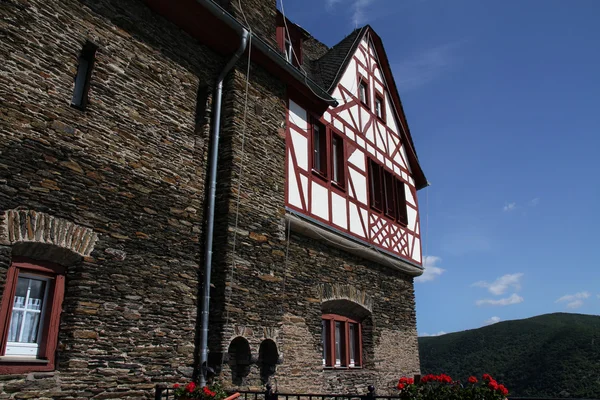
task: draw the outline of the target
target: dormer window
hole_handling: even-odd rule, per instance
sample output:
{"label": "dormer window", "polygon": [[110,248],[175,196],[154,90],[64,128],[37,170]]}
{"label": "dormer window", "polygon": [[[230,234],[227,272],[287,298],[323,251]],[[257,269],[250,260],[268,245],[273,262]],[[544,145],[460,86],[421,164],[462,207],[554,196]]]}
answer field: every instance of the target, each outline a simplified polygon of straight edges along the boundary
{"label": "dormer window", "polygon": [[368,85],[364,79],[360,78],[359,85],[359,100],[364,104],[368,106]]}
{"label": "dormer window", "polygon": [[284,43],[284,51],[285,57],[288,62],[292,63],[293,59],[293,48],[292,44],[286,36]]}

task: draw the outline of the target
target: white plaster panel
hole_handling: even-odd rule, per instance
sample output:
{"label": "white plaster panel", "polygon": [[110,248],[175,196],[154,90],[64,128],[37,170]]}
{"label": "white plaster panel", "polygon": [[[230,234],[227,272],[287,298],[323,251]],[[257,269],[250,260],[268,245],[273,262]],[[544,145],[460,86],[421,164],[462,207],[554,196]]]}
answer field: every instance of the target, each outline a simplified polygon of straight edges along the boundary
{"label": "white plaster panel", "polygon": [[379,79],[379,80],[383,82],[384,80],[381,71],[379,67],[377,67],[374,72],[375,77]]}
{"label": "white plaster panel", "polygon": [[383,154],[381,152],[377,152],[376,155],[378,160],[383,163],[385,162],[385,158]]}
{"label": "white plaster panel", "polygon": [[365,137],[368,138],[366,139],[372,142],[375,142],[375,137],[374,126],[372,123],[368,128],[365,133]]}
{"label": "white plaster panel", "polygon": [[411,231],[415,231],[416,223],[417,213],[415,209],[406,206],[408,219],[408,227]]}
{"label": "white plaster panel", "polygon": [[291,150],[288,155],[288,200],[289,204],[297,207],[303,209],[300,195],[298,187],[298,184],[291,159]]}
{"label": "white plaster panel", "polygon": [[[363,220],[366,224],[368,220],[368,210],[364,208],[361,207],[360,210]],[[366,236],[366,231],[365,234]]]}
{"label": "white plaster panel", "polygon": [[302,130],[307,131],[308,127],[307,116],[306,110],[299,106],[298,104],[291,100],[289,100],[289,119],[291,123],[292,123]]}
{"label": "white plaster panel", "polygon": [[407,183],[408,181],[408,174],[407,174],[404,172],[402,172],[402,177]]}
{"label": "white plaster panel", "polygon": [[331,193],[332,199],[332,211],[331,209],[332,217],[332,222],[337,225],[347,230],[348,223],[347,214],[347,201],[345,198],[338,195],[333,192]]}
{"label": "white plaster panel", "polygon": [[407,236],[407,254],[411,255],[412,249],[414,237],[412,234],[408,233]]}
{"label": "white plaster panel", "polygon": [[350,227],[349,230],[353,233],[364,238],[366,237],[361,223],[358,207],[354,204],[350,202],[349,205]]}
{"label": "white plaster panel", "polygon": [[[375,89],[379,91],[380,93],[384,93],[384,89],[382,85],[378,82],[374,81]],[[378,70],[380,69],[376,69],[376,72],[380,71]],[[375,75],[377,75],[376,73]]]}
{"label": "white plaster panel", "polygon": [[328,192],[327,188],[313,181],[312,183],[311,202],[311,213],[326,220],[329,220],[329,211]]}
{"label": "white plaster panel", "polygon": [[294,151],[299,168],[303,169],[304,171],[308,171],[308,142],[307,138],[291,129],[290,134],[293,143]]}
{"label": "white plaster panel", "polygon": [[421,247],[420,240],[419,238],[415,238],[412,256],[412,258],[416,261],[420,263],[421,261]]}
{"label": "white plaster panel", "polygon": [[396,115],[391,106],[391,101],[390,97],[387,93],[385,94],[386,98],[385,104],[386,110],[386,117],[387,115],[386,122],[387,124],[390,129],[397,134],[399,134],[399,130],[396,119]]}
{"label": "white plaster panel", "polygon": [[347,110],[343,110],[338,113],[338,118],[340,118],[344,121],[351,126],[355,126],[350,115],[350,112]]}
{"label": "white plaster panel", "polygon": [[394,164],[393,167],[394,172],[398,175],[400,176],[401,175],[401,171],[399,167],[398,166]]}
{"label": "white plaster panel", "polygon": [[408,203],[412,205],[416,206],[416,203],[413,195],[411,190],[410,189],[407,185],[403,185],[405,189],[405,197]]}
{"label": "white plaster panel", "polygon": [[367,204],[367,184],[366,177],[358,172],[352,169],[348,169],[349,173],[351,179],[355,190],[356,200],[364,204]]}
{"label": "white plaster panel", "polygon": [[364,139],[363,139],[359,136],[357,134],[356,138],[356,142],[359,146],[363,148],[365,147],[365,143]]}
{"label": "white plaster panel", "polygon": [[366,109],[364,105],[360,105],[361,119],[361,128],[360,130],[363,134],[365,130],[366,129],[364,129],[370,118],[370,114],[369,113]]}
{"label": "white plaster panel", "polygon": [[390,169],[394,168],[393,167],[393,165],[392,161],[391,161],[387,158],[385,158],[385,165]]}
{"label": "white plaster panel", "polygon": [[363,152],[359,150],[354,150],[348,159],[348,162],[359,169],[360,170],[364,172],[366,172],[365,160],[365,156]]}
{"label": "white plaster panel", "polygon": [[[361,76],[366,79],[369,75],[365,68],[359,64],[356,66],[358,67],[358,71]],[[366,65],[366,61],[362,55],[363,54],[359,51],[357,51],[357,55],[361,55],[358,57],[357,58]]]}
{"label": "white plaster panel", "polygon": [[375,156],[376,154],[375,149],[371,145],[367,143],[366,146],[367,151],[371,154]]}
{"label": "white plaster panel", "polygon": [[341,92],[337,86],[334,90],[333,94],[332,92],[332,97],[334,97],[338,102],[339,103],[338,106],[340,106],[346,103],[343,96],[342,96]]}
{"label": "white plaster panel", "polygon": [[[400,151],[402,154],[402,158],[403,156],[404,160],[408,160],[404,144],[403,146],[401,146]],[[412,170],[410,166],[411,165],[407,165],[406,167],[412,174]]]}
{"label": "white plaster panel", "polygon": [[359,114],[359,110],[363,107],[361,107],[357,105],[350,108],[350,112],[356,122],[357,123],[351,126],[355,126],[355,129],[360,130],[360,127],[357,125],[360,123]]}
{"label": "white plaster panel", "polygon": [[335,128],[341,131],[344,131],[344,125],[342,121],[338,118],[337,117],[333,119],[333,124]]}
{"label": "white plaster panel", "polygon": [[323,117],[327,122],[331,122],[332,117],[330,112],[329,111],[329,110],[324,113]]}
{"label": "white plaster panel", "polygon": [[413,178],[411,177],[409,177],[408,181],[411,186],[415,186],[415,183]]}
{"label": "white plaster panel", "polygon": [[304,199],[304,203],[306,204],[310,203],[308,201],[308,179],[306,176],[302,175],[300,175],[300,179],[302,192],[302,196]]}
{"label": "white plaster panel", "polygon": [[400,149],[400,151],[395,154],[394,157],[394,161],[395,161],[400,165],[403,167],[408,169],[406,164],[401,156],[401,154],[403,151],[403,145]]}
{"label": "white plaster panel", "polygon": [[342,86],[355,96],[357,96],[357,87],[356,66],[356,62],[353,58],[348,64],[340,80],[340,85]]}

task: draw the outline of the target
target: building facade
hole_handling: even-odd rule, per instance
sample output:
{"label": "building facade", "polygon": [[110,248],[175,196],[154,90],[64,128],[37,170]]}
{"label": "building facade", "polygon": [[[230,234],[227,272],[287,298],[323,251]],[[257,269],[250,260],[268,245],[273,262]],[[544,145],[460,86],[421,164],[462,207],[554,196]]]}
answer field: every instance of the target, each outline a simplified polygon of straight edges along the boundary
{"label": "building facade", "polygon": [[385,391],[398,376],[419,373],[413,278],[422,272],[420,228],[416,190],[426,186],[380,37],[368,26],[353,32],[331,49],[277,12],[275,0],[217,1],[104,0],[28,1],[10,0],[2,4],[0,100],[0,398],[152,398],[155,384],[185,381],[199,374],[199,337],[207,208],[215,92],[217,78],[240,44],[240,30],[251,31],[248,45],[224,80],[218,157],[209,316],[208,363],[228,388],[260,388],[268,380],[285,392],[363,392],[370,383]]}

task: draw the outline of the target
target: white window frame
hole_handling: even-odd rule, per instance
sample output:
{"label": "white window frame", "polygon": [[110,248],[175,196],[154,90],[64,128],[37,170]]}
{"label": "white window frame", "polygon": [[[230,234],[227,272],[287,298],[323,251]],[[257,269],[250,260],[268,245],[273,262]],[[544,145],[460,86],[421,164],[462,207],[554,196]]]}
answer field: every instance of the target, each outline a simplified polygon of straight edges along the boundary
{"label": "white window frame", "polygon": [[[28,273],[21,273],[17,278],[18,280],[23,279],[32,279],[46,282],[45,283],[44,293],[39,313],[40,317],[38,323],[36,343],[9,342],[7,339],[6,346],[5,356],[9,356],[29,358],[37,358],[40,343],[42,342],[44,324],[48,308],[47,305],[49,291],[52,281],[51,277],[44,276]],[[23,311],[23,320],[19,336],[22,337],[24,327],[23,325],[25,321],[26,313],[34,311],[30,310],[27,310],[27,300],[29,297],[29,289],[28,289],[25,300],[25,308],[16,310],[19,311]],[[13,305],[10,313],[9,320],[12,321],[12,317],[15,310],[15,304],[13,298]],[[23,350],[18,350],[21,349],[30,350],[24,353]]]}

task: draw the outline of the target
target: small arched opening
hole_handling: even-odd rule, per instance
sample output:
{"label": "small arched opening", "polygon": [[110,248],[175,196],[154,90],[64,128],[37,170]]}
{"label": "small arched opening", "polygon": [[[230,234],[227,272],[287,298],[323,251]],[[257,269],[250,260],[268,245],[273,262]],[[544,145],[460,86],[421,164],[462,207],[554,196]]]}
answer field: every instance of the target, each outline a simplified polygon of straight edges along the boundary
{"label": "small arched opening", "polygon": [[263,383],[267,383],[270,377],[275,374],[279,356],[277,346],[273,340],[269,339],[266,339],[261,342],[259,349],[258,364],[260,369],[260,373],[261,379]]}
{"label": "small arched opening", "polygon": [[251,349],[248,340],[243,337],[239,336],[231,341],[228,350],[229,361],[228,362],[232,372],[232,382],[236,385],[242,385],[243,381],[248,375],[250,371],[251,359]]}

